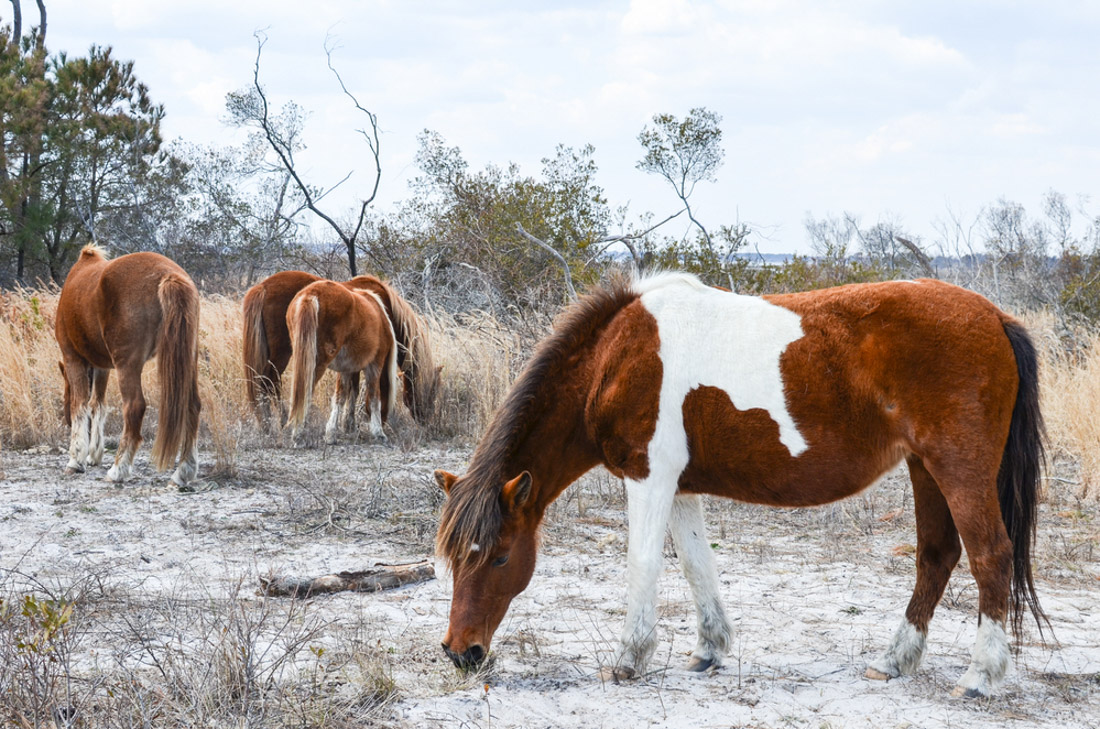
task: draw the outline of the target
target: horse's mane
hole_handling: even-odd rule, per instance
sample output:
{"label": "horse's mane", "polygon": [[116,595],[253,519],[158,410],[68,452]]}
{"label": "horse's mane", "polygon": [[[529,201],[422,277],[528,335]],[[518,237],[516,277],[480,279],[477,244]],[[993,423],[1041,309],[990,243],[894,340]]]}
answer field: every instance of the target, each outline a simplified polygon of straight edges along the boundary
{"label": "horse's mane", "polygon": [[443,509],[437,539],[437,552],[453,565],[466,561],[474,567],[487,560],[491,552],[489,548],[498,539],[503,519],[500,497],[504,483],[520,474],[503,472],[539,416],[537,410],[544,401],[543,387],[554,381],[573,353],[588,343],[618,311],[639,296],[630,277],[616,273],[607,284],[586,295],[565,309],[555,320],[552,333],[540,342],[524,370],[513,385],[476,448],[468,475],[452,487]]}
{"label": "horse's mane", "polygon": [[[379,296],[391,321],[398,347],[397,367],[408,376],[408,386],[412,388],[414,401],[421,407],[430,407],[438,384],[438,378],[434,365],[432,351],[425,324],[410,304],[389,284],[377,277],[369,274],[364,274],[345,282],[353,287],[369,290]],[[414,413],[419,419],[420,413]]]}
{"label": "horse's mane", "polygon": [[438,381],[434,364],[432,350],[426,327],[423,321],[408,302],[394,292],[390,285],[382,283],[391,293],[389,298],[391,318],[398,343],[399,367],[408,374],[409,384],[413,389],[415,401],[429,407]]}
{"label": "horse's mane", "polygon": [[83,246],[81,250],[80,258],[83,258],[84,256],[95,257],[105,260],[109,260],[109,255],[105,249],[96,243],[90,243]]}

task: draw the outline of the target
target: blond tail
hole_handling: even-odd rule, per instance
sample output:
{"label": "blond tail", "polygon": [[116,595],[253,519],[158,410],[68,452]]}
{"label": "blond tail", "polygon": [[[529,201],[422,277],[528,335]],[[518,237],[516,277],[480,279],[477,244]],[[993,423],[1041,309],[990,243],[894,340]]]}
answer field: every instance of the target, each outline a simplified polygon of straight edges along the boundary
{"label": "blond tail", "polygon": [[288,324],[292,345],[292,358],[293,376],[291,388],[291,402],[287,425],[300,428],[308,412],[314,382],[317,358],[317,332],[319,313],[319,302],[315,295],[304,298],[296,298],[291,304]]}
{"label": "blond tail", "polygon": [[157,366],[161,392],[161,399],[156,438],[152,450],[152,458],[157,469],[163,471],[176,465],[177,461],[191,453],[196,441],[201,405],[198,390],[197,373],[199,301],[197,290],[191,280],[169,273],[158,286],[158,296],[162,313],[162,321],[157,348]]}
{"label": "blond tail", "polygon": [[246,293],[243,303],[243,359],[247,401],[258,419],[262,421],[261,405],[264,399],[277,402],[280,394],[280,375],[270,361],[270,352],[263,319],[263,311],[266,295],[266,288],[261,284],[252,288]]}

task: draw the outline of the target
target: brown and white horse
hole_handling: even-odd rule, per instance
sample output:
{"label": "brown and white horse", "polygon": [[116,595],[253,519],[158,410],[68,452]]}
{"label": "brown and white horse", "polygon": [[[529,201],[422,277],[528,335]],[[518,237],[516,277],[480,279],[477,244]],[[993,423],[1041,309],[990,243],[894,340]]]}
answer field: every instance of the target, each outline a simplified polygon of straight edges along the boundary
{"label": "brown and white horse", "polygon": [[[291,300],[306,286],[322,279],[315,275],[300,271],[284,271],[272,275],[249,289],[243,300],[243,351],[247,397],[260,424],[266,428],[270,422],[272,404],[278,406],[281,396],[281,377],[289,364],[292,350],[286,316]],[[362,274],[342,284],[353,290],[371,291],[380,298],[391,321],[398,344],[397,361],[404,387],[404,402],[418,422],[426,423],[431,416],[439,380],[439,368],[434,367],[431,347],[426,328],[414,309],[388,284],[373,276]]]}
{"label": "brown and white horse", "polygon": [[306,286],[291,301],[286,314],[286,321],[292,348],[293,375],[288,423],[296,443],[300,441],[301,429],[307,416],[314,388],[327,368],[339,373],[337,389],[333,395],[331,413],[325,431],[325,442],[334,442],[340,423],[349,432],[354,429],[360,372],[364,376],[365,400],[370,419],[369,424],[372,437],[384,437],[382,426],[395,404],[398,383],[397,344],[392,325],[380,298],[371,291],[352,289],[343,284],[321,279]]}
{"label": "brown and white horse", "polygon": [[110,369],[117,369],[125,423],[114,463],[106,479],[122,483],[129,475],[134,455],[141,442],[141,427],[146,406],[140,378],[145,362],[156,356],[161,393],[157,431],[151,455],[158,471],[177,466],[170,480],[185,486],[197,473],[197,432],[201,407],[197,382],[199,298],[196,287],[185,271],[170,259],[152,252],[133,253],[109,261],[97,246],[86,246],[67,276],[61,292],[56,315],[55,334],[62,353],[61,369],[65,382],[65,419],[71,427],[68,472],[79,472],[102,461],[104,446],[105,392]]}
{"label": "brown and white horse", "polygon": [[665,530],[669,527],[694,598],[699,634],[691,669],[702,670],[721,663],[730,642],[730,626],[720,598],[715,562],[705,538],[701,493],[790,508],[827,503],[857,493],[904,458],[913,483],[917,531],[917,582],[904,619],[885,651],[867,670],[868,677],[886,679],[917,670],[930,620],[965,544],[979,591],[979,623],[971,664],[955,693],[987,696],[1004,676],[1010,656],[1005,628],[1009,615],[1018,637],[1023,612],[1045,621],[1034,590],[1030,565],[1042,451],[1035,351],[1022,325],[977,294],[933,280],[855,285],[814,292],[757,298],[710,289],[686,274],[663,274],[636,281],[618,281],[573,305],[559,318],[553,334],[543,341],[495,416],[462,478],[436,470],[437,481],[447,493],[436,546],[452,567],[454,590],[444,649],[459,668],[480,664],[513,597],[527,586],[535,565],[538,528],[550,503],[583,473],[600,463],[627,484],[629,528],[627,614],[614,676],[622,679],[642,672],[655,647],[656,589]]}

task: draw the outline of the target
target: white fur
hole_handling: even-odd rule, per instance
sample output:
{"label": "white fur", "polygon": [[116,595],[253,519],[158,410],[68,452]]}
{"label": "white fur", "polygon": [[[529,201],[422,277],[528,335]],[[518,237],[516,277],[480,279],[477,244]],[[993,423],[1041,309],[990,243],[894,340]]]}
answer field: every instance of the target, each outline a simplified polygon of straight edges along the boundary
{"label": "white fur", "polygon": [[788,344],[803,335],[798,315],[759,299],[720,292],[685,274],[661,274],[634,283],[642,304],[657,320],[663,369],[657,421],[647,452],[650,471],[645,480],[626,480],[629,526],[627,611],[618,665],[641,673],[655,647],[657,580],[661,570],[664,533],[674,511],[673,532],[696,603],[700,634],[695,658],[719,663],[729,644],[729,625],[719,601],[716,566],[704,539],[702,513],[698,501],[684,494],[674,509],[679,478],[690,459],[682,412],[683,399],[694,389],[705,384],[723,389],[739,409],[763,408],[778,423],[780,440],[795,457],[808,447],[786,408],[779,358]]}
{"label": "white fur", "polygon": [[124,450],[120,449],[116,456],[115,462],[110,468],[106,476],[106,480],[117,483],[121,483],[129,478],[134,455],[135,448],[127,448]]}
{"label": "white fur", "polygon": [[1010,655],[1008,639],[1002,624],[983,614],[978,627],[976,640],[969,669],[959,681],[954,691],[955,695],[990,695],[1002,681],[1007,671]]}
{"label": "white fur", "polygon": [[779,425],[779,439],[795,458],[809,448],[787,408],[779,359],[790,343],[802,337],[801,318],[792,311],[769,303],[758,297],[742,296],[702,286],[695,278],[666,275],[639,282],[642,303],[657,321],[663,369],[659,417],[677,421],[669,425],[680,432],[686,443],[682,422],[682,404],[688,393],[702,385],[718,387],[728,394],[734,406],[741,410],[761,408]]}
{"label": "white fur", "polygon": [[180,461],[170,480],[178,486],[186,486],[197,474],[197,460],[198,448],[196,442],[192,447],[190,452]]}
{"label": "white fur", "polygon": [[907,620],[903,619],[885,652],[878,658],[869,664],[870,669],[889,678],[894,678],[915,672],[919,665],[922,658],[926,643],[926,633],[920,631]]}
{"label": "white fur", "polygon": [[721,665],[730,645],[731,629],[721,601],[716,565],[713,551],[706,540],[703,505],[699,495],[679,494],[674,499],[669,523],[675,546],[686,578],[691,588],[696,608],[698,640],[693,656],[698,665],[708,667]]}
{"label": "white fur", "polygon": [[90,436],[92,424],[90,408],[86,405],[81,407],[72,415],[69,452],[70,458],[66,469],[76,472],[83,472],[90,453]]}
{"label": "white fur", "polygon": [[326,444],[332,444],[336,443],[341,411],[341,401],[339,387],[332,395],[330,415],[325,428],[325,434],[324,439]]}
{"label": "white fur", "polygon": [[93,403],[89,424],[89,447],[86,459],[86,464],[98,466],[102,463],[105,447],[104,427],[106,418],[106,407],[101,403]]}

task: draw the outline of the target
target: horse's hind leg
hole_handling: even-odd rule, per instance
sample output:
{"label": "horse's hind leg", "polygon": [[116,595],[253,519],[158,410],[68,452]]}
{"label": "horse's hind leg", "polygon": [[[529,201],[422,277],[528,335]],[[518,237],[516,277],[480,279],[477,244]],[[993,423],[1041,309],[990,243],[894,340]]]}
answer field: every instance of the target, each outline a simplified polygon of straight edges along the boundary
{"label": "horse's hind leg", "polygon": [[347,375],[343,373],[339,373],[337,377],[337,382],[332,395],[330,409],[330,415],[326,423],[324,434],[324,442],[331,445],[337,442],[337,433],[339,425],[341,408],[345,402],[347,397]]}
{"label": "horse's hind leg", "polygon": [[997,454],[966,453],[965,458],[961,456],[937,463],[925,460],[926,467],[940,485],[955,525],[966,549],[970,567],[979,588],[979,616],[976,640],[969,669],[954,688],[953,695],[970,697],[989,695],[1003,679],[1008,667],[1010,655],[1008,639],[1004,627],[1007,614],[1012,575],[1012,547],[1001,515],[996,481],[1000,460]]}
{"label": "horse's hind leg", "polygon": [[731,629],[720,598],[717,571],[713,553],[706,540],[702,503],[698,495],[678,494],[674,499],[669,523],[677,552],[686,578],[692,590],[697,616],[698,641],[689,670],[702,671],[721,665],[729,647]]}
{"label": "horse's hind leg", "polygon": [[372,364],[363,369],[364,383],[364,405],[369,411],[369,432],[374,439],[385,439],[385,434],[382,425],[382,404],[380,382],[380,368]]}
{"label": "horse's hind leg", "polygon": [[946,501],[938,485],[918,457],[910,456],[908,462],[913,487],[917,534],[917,581],[904,618],[885,652],[869,665],[865,675],[869,678],[884,680],[915,672],[919,665],[925,647],[928,625],[941,598],[949,578],[961,554],[959,536]]}
{"label": "horse's hind leg", "polygon": [[[106,477],[109,481],[121,483],[129,477],[135,453],[142,441],[141,430],[146,404],[141,385],[141,365],[118,367],[119,385],[123,403],[123,429],[114,464],[109,470]],[[161,386],[167,386],[166,382]]]}
{"label": "horse's hind leg", "polygon": [[344,431],[350,434],[354,434],[356,427],[356,413],[360,391],[360,374],[358,371],[348,374],[347,386],[348,394],[344,402],[341,417]]}
{"label": "horse's hind leg", "polygon": [[87,464],[98,466],[102,461],[105,447],[104,426],[106,415],[105,397],[109,374],[109,370],[92,368],[91,373],[92,395],[90,406],[89,441],[89,448],[87,456]]}
{"label": "horse's hind leg", "polygon": [[986,480],[974,479],[966,486],[945,493],[967,553],[969,564],[979,588],[979,616],[976,640],[969,668],[953,690],[953,696],[988,696],[1002,680],[1008,668],[1010,653],[1005,627],[1012,577],[1012,547],[1001,516],[995,480],[997,471],[995,467],[989,471]]}
{"label": "horse's hind leg", "polygon": [[67,360],[64,369],[66,378],[68,382],[71,423],[69,455],[71,455],[65,471],[70,474],[83,472],[90,455],[92,418],[89,403],[89,393],[91,381],[90,373],[91,369],[87,363],[81,360]]}

